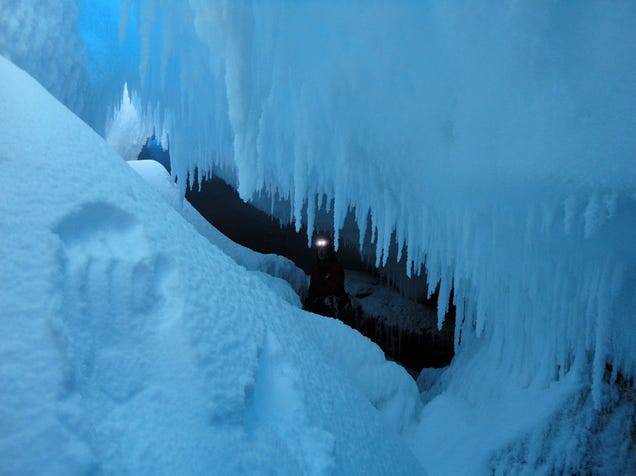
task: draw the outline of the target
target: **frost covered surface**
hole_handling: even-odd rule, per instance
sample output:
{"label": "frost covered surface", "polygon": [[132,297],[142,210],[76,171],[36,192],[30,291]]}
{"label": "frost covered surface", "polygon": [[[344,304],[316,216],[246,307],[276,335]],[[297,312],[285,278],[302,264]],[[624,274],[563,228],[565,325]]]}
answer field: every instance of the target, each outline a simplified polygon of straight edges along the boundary
{"label": "frost covered surface", "polygon": [[[261,254],[231,241],[204,218],[186,201],[180,196],[178,188],[162,165],[152,160],[136,160],[127,162],[137,172],[156,190],[163,196],[165,200],[189,222],[194,226],[197,231],[242,266],[249,270],[258,271],[285,281],[290,285],[291,289],[283,291],[289,301],[300,306],[299,297],[306,292],[308,285],[308,276],[290,260],[282,256],[271,254]],[[282,289],[280,285],[270,279],[266,278],[270,286],[276,286]]]}
{"label": "frost covered surface", "polygon": [[0,474],[81,474],[97,472],[108,474],[327,474],[417,474],[423,471],[400,437],[421,408],[414,382],[396,365],[386,361],[378,347],[335,320],[316,317],[289,305],[256,275],[239,266],[186,222],[92,131],[22,71],[0,57],[0,162],[2,166],[0,213],[0,283],[0,429]]}

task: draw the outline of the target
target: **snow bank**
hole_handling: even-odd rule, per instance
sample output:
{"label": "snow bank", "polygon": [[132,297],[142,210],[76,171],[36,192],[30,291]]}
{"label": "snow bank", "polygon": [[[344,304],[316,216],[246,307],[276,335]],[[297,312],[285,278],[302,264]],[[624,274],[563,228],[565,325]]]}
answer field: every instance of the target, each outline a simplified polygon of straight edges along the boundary
{"label": "snow bank", "polygon": [[[0,165],[2,169],[0,193],[0,283],[0,474],[273,474],[422,474],[422,469],[398,434],[419,410],[415,384],[401,368],[385,362],[376,346],[339,322],[309,314],[289,305],[252,273],[245,270],[201,236],[104,143],[102,139],[55,100],[28,75],[0,57]],[[368,380],[375,371],[384,377],[382,387]]]}

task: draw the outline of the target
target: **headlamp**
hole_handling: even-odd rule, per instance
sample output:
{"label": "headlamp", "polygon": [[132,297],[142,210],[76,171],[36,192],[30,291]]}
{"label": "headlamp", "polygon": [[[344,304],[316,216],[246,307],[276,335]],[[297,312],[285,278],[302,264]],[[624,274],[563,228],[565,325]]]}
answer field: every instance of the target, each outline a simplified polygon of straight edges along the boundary
{"label": "headlamp", "polygon": [[315,244],[316,246],[321,248],[325,247],[329,245],[329,240],[328,240],[325,238],[318,238],[315,242]]}

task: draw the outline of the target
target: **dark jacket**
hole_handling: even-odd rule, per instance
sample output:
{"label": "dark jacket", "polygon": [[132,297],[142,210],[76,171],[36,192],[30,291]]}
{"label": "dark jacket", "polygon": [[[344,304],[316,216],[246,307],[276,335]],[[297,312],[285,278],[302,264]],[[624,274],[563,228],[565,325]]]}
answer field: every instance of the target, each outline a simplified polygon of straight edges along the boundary
{"label": "dark jacket", "polygon": [[317,260],[312,271],[310,286],[308,292],[308,299],[317,299],[331,296],[340,297],[346,296],[344,285],[344,270],[342,266],[335,257],[335,254],[332,254],[324,260]]}

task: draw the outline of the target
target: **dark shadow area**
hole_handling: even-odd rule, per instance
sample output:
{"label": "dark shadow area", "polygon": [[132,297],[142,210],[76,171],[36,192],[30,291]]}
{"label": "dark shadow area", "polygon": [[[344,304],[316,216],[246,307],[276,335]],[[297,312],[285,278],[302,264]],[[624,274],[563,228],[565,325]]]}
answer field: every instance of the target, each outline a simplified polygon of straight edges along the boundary
{"label": "dark shadow area", "polygon": [[342,318],[344,322],[379,345],[384,350],[386,357],[402,365],[415,377],[425,367],[445,367],[449,365],[454,355],[453,338],[455,319],[454,307],[446,316],[441,332],[431,332],[424,330],[417,330],[405,329],[395,325],[387,325],[384,321],[373,316],[367,316],[356,312]]}

